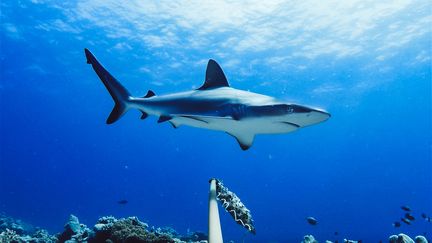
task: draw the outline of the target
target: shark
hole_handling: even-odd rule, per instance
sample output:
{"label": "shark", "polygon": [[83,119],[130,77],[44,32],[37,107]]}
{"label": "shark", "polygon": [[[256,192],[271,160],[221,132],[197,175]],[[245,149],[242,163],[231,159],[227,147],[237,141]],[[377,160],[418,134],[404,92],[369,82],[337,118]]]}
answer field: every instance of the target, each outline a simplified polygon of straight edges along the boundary
{"label": "shark", "polygon": [[89,50],[85,48],[86,63],[90,64],[112,97],[115,104],[113,109],[106,121],[107,125],[118,121],[129,109],[138,109],[141,113],[141,120],[151,115],[158,117],[157,123],[169,122],[175,128],[184,125],[200,128],[225,132],[236,139],[242,150],[248,150],[253,144],[256,134],[280,134],[293,132],[301,128],[320,123],[329,119],[331,115],[324,110],[303,105],[280,101],[273,97],[234,88],[230,86],[222,69],[218,63],[211,58],[208,62],[204,82],[198,89],[162,95],[157,95],[152,90],[148,90],[147,94],[141,97],[134,97],[129,92],[116,78],[109,73]]}

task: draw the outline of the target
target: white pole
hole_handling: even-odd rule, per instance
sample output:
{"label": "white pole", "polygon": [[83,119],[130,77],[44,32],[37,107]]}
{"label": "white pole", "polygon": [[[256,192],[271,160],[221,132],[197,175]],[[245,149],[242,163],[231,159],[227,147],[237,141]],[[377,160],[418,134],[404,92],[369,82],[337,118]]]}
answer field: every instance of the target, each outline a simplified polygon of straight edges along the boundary
{"label": "white pole", "polygon": [[223,241],[220,222],[219,216],[218,207],[216,196],[216,181],[215,179],[211,179],[210,183],[209,202],[209,220],[208,239],[209,243],[223,243]]}

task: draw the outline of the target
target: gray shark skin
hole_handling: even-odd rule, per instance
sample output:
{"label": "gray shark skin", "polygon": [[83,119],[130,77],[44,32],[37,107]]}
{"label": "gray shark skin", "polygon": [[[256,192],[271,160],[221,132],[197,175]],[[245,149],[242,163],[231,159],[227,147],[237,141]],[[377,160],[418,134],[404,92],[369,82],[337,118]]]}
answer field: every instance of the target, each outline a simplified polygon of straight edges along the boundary
{"label": "gray shark skin", "polygon": [[85,49],[87,63],[91,65],[113,98],[115,105],[107,120],[107,124],[113,124],[130,109],[139,109],[142,113],[141,119],[145,119],[149,115],[159,116],[158,122],[170,122],[174,128],[183,125],[214,130],[224,131],[235,138],[243,150],[248,150],[252,145],[256,134],[277,134],[293,132],[300,128],[323,122],[329,118],[330,114],[322,110],[295,104],[281,102],[272,97],[236,89],[230,87],[222,70],[215,61],[210,59],[207,66],[205,82],[201,87],[195,90],[164,95],[157,95],[151,90],[142,98],[132,96],[97,60],[89,50]]}

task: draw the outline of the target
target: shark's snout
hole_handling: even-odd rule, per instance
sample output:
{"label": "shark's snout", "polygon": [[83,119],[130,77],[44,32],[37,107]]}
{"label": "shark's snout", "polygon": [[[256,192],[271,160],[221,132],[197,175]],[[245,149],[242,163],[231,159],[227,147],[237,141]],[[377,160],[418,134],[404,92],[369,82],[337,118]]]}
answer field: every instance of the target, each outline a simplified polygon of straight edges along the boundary
{"label": "shark's snout", "polygon": [[315,108],[293,104],[288,106],[288,116],[286,117],[287,121],[285,121],[299,126],[302,127],[313,125],[324,121],[328,119],[329,119],[330,115],[329,113],[323,110]]}
{"label": "shark's snout", "polygon": [[296,105],[292,105],[288,107],[290,107],[292,112],[300,114],[305,114],[307,117],[312,118],[313,122],[311,123],[315,123],[327,120],[331,115],[327,112],[323,110],[315,108],[311,108],[306,106]]}
{"label": "shark's snout", "polygon": [[311,109],[310,116],[313,119],[314,123],[317,123],[325,121],[331,117],[331,114],[327,112],[321,110],[315,109]]}

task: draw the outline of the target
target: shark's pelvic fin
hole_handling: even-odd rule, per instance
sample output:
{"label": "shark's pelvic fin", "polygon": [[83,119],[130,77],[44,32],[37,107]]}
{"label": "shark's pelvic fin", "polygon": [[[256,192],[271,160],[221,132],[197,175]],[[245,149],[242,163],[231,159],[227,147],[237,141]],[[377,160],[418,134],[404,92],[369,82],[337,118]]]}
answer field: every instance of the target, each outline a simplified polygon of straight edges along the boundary
{"label": "shark's pelvic fin", "polygon": [[115,105],[106,122],[107,124],[111,124],[118,120],[123,114],[127,112],[129,108],[128,103],[131,97],[129,93],[110,73],[100,64],[92,53],[87,49],[85,49],[85,53],[88,64],[91,64],[93,68],[111,95],[115,103]]}
{"label": "shark's pelvic fin", "polygon": [[227,132],[227,133],[235,138],[239,144],[242,150],[247,150],[253,145],[255,134],[251,133],[237,134]]}
{"label": "shark's pelvic fin", "polygon": [[206,76],[204,84],[199,88],[197,89],[199,90],[203,90],[216,88],[223,87],[229,87],[229,85],[224,73],[223,72],[220,66],[214,60],[210,59],[207,66],[206,72]]}
{"label": "shark's pelvic fin", "polygon": [[144,96],[142,97],[144,98],[148,98],[152,97],[156,95],[152,90],[148,90],[147,94]]}

